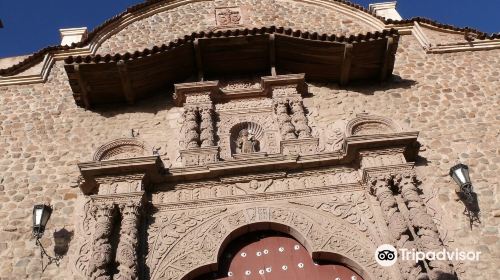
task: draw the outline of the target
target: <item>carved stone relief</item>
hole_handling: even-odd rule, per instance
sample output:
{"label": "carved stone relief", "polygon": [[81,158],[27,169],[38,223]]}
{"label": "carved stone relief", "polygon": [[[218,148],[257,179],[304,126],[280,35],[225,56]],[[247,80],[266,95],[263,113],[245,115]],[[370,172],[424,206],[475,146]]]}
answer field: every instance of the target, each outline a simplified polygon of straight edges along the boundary
{"label": "carved stone relief", "polygon": [[392,120],[388,118],[384,117],[371,115],[364,113],[363,114],[359,114],[353,119],[348,122],[346,128],[346,136],[353,136],[364,135],[379,134],[401,132],[402,130],[401,126],[400,126]]}
{"label": "carved stone relief", "polygon": [[216,8],[215,12],[216,16],[216,22],[217,26],[232,26],[239,25],[242,23],[242,19],[241,10],[239,7],[226,7],[222,8]]}
{"label": "carved stone relief", "polygon": [[148,264],[151,270],[151,279],[181,279],[191,271],[217,262],[217,254],[224,248],[220,247],[228,236],[238,228],[260,222],[284,225],[292,229],[298,234],[299,239],[307,243],[313,252],[330,252],[342,255],[354,261],[367,276],[372,279],[389,279],[389,275],[379,266],[375,262],[372,255],[376,247],[370,240],[351,223],[346,221],[340,216],[305,206],[286,204],[274,207],[260,206],[221,208],[213,208],[209,210],[161,211],[155,215],[155,220],[162,222],[151,226],[149,247],[153,248],[148,256]]}
{"label": "carved stone relief", "polygon": [[93,161],[98,161],[118,159],[131,158],[137,157],[148,156],[152,155],[152,149],[143,141],[139,140],[135,138],[119,138],[121,139],[116,139],[101,146],[97,149],[93,156]]}
{"label": "carved stone relief", "polygon": [[346,184],[356,184],[360,182],[359,172],[352,169],[333,169],[316,172],[281,175],[275,178],[269,179],[261,179],[243,178],[233,183],[227,183],[214,181],[210,182],[200,183],[181,184],[175,185],[173,190],[165,192],[161,191],[152,195],[153,203],[173,203],[204,200],[219,198],[226,198],[234,196],[239,196],[264,193],[275,194],[286,193],[295,191],[320,189],[331,186]]}
{"label": "carved stone relief", "polygon": [[216,105],[219,120],[217,123],[217,132],[219,139],[218,144],[221,150],[220,155],[221,159],[231,159],[234,152],[236,152],[236,146],[234,142],[239,135],[233,135],[237,132],[235,128],[245,126],[253,132],[256,138],[260,143],[260,151],[264,151],[268,153],[279,153],[279,150],[276,136],[278,128],[274,122],[270,122],[269,119],[272,118],[272,102],[268,99],[250,99],[252,100],[234,101]]}

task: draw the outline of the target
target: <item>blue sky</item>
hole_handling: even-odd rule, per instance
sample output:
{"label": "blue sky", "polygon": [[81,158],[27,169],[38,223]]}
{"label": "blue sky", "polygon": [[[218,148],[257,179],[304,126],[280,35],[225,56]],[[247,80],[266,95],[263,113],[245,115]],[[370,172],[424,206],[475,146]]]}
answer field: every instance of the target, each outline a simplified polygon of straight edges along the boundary
{"label": "blue sky", "polygon": [[[91,30],[106,20],[123,11],[131,5],[142,2],[141,0],[86,0],[74,1],[52,0],[48,1],[36,0],[18,1],[0,0],[0,18],[3,22],[4,28],[0,30],[0,57],[5,57],[28,54],[50,45],[57,45],[60,41],[58,29],[65,28],[87,26]],[[419,16],[426,17],[444,23],[462,27],[468,26],[489,33],[500,32],[500,21],[497,14],[500,9],[500,0],[399,0],[397,9],[404,19]],[[353,0],[353,2],[366,6],[370,3],[382,1]]]}

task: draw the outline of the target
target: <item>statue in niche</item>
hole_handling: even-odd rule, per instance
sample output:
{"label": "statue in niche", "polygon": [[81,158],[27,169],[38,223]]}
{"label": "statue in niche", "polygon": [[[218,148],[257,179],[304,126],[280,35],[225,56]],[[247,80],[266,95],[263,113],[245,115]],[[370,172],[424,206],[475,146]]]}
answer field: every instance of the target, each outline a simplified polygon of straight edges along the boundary
{"label": "statue in niche", "polygon": [[256,140],[251,130],[246,129],[242,129],[239,133],[239,135],[236,141],[237,149],[237,153],[243,154],[247,154],[251,153],[258,152],[259,149],[258,144],[258,140]]}

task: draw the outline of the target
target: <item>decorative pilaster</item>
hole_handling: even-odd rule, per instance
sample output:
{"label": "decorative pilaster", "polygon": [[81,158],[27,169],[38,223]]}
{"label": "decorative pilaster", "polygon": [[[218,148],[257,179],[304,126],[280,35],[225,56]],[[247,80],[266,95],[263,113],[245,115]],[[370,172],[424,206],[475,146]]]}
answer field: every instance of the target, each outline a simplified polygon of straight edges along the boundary
{"label": "decorative pilaster", "polygon": [[108,267],[111,261],[112,253],[112,246],[110,240],[110,236],[112,232],[113,220],[116,205],[107,203],[94,205],[92,208],[92,212],[95,219],[95,232],[93,237],[92,252],[92,256],[90,262],[89,271],[90,279],[95,280],[110,280],[111,278],[110,272]]}
{"label": "decorative pilaster", "polygon": [[208,107],[200,108],[201,121],[200,126],[200,137],[201,147],[206,147],[213,146],[215,145],[214,132],[214,127],[213,116],[214,114],[212,106]]}
{"label": "decorative pilaster", "polygon": [[292,114],[292,122],[294,123],[295,127],[295,131],[299,139],[310,138],[311,138],[311,128],[309,127],[304,108],[303,103],[301,100],[294,100],[290,102],[291,106]]}
{"label": "decorative pilaster", "polygon": [[[390,187],[393,179],[393,176],[386,174],[371,180],[371,191],[376,197],[379,202],[385,218],[389,231],[391,240],[397,249],[404,248],[410,250],[416,247],[411,238],[411,233],[405,220],[402,214],[399,210],[397,202]],[[407,262],[400,261],[402,276],[406,279],[425,279],[426,275],[422,270],[419,264],[412,261],[405,261]]]}
{"label": "decorative pilaster", "polygon": [[278,121],[281,135],[284,140],[296,139],[296,136],[294,132],[295,129],[288,114],[288,100],[284,100],[280,99],[282,100],[277,100],[275,104],[275,111]]}
{"label": "decorative pilaster", "polygon": [[198,111],[196,107],[186,106],[184,109],[184,129],[183,127],[185,145],[187,149],[191,148],[195,148],[199,147],[198,145],[200,134],[199,136],[197,118]]}
{"label": "decorative pilaster", "polygon": [[138,256],[137,252],[138,246],[138,231],[140,214],[141,202],[139,201],[131,201],[121,204],[119,207],[122,217],[120,233],[120,239],[117,250],[116,261],[118,264],[118,274],[113,278],[116,280],[134,280],[138,279]]}
{"label": "decorative pilaster", "polygon": [[[434,252],[441,251],[444,247],[435,224],[432,219],[432,218],[427,212],[424,204],[418,192],[416,175],[412,172],[408,172],[401,175],[396,176],[395,181],[395,185],[398,186],[405,204],[409,211],[409,218],[414,231],[418,237],[418,244],[421,250],[427,252]],[[448,261],[440,260],[428,261],[429,268],[431,269],[431,279],[440,279],[439,276],[444,274],[450,277],[454,274],[453,268]],[[445,278],[449,280],[454,278]]]}

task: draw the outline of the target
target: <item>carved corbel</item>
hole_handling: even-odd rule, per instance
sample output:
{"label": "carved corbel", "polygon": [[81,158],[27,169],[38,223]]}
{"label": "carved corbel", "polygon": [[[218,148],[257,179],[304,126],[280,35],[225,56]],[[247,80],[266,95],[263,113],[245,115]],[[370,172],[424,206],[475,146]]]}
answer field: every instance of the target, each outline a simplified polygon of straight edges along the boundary
{"label": "carved corbel", "polygon": [[[440,238],[437,228],[430,215],[427,213],[425,205],[420,195],[417,187],[418,181],[414,172],[410,171],[396,175],[393,182],[400,192],[404,202],[409,212],[409,219],[414,231],[418,238],[418,245],[423,252],[435,252],[443,250],[444,246]],[[453,268],[449,262],[444,260],[434,260],[428,262],[428,265],[431,270],[431,279],[437,279],[439,275],[445,274],[450,275],[454,274]]]}

